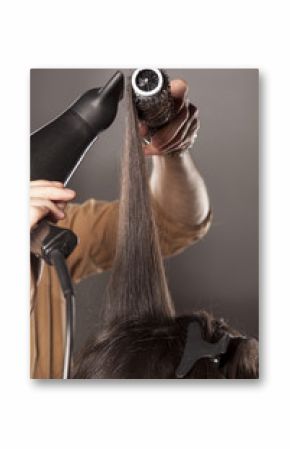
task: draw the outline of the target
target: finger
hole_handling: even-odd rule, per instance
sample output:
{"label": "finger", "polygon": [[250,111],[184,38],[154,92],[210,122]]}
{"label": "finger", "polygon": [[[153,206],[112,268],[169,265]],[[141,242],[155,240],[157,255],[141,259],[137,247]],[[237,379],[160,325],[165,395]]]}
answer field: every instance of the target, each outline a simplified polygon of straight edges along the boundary
{"label": "finger", "polygon": [[67,206],[67,202],[59,201],[57,201],[55,202],[58,208],[62,210],[64,210]]}
{"label": "finger", "polygon": [[194,121],[189,128],[187,136],[180,142],[175,145],[170,146],[170,148],[165,149],[167,150],[162,150],[162,154],[168,154],[172,152],[173,151],[182,151],[180,152],[187,150],[193,145],[195,141],[197,136],[197,132],[199,128],[199,121],[198,119],[194,119]]}
{"label": "finger", "polygon": [[141,136],[142,137],[146,137],[149,131],[149,129],[145,122],[143,122],[139,121],[138,123],[139,133]]}
{"label": "finger", "polygon": [[41,220],[46,217],[50,219],[55,222],[64,218],[65,216],[64,212],[58,209],[56,205],[54,205],[52,201],[46,200],[33,198],[30,203],[30,227],[31,229]]}
{"label": "finger", "polygon": [[178,133],[183,125],[189,117],[189,109],[187,105],[185,105],[178,115],[175,116],[168,124],[164,126],[153,135],[151,140],[153,145],[158,148],[165,147]]}
{"label": "finger", "polygon": [[175,115],[179,114],[182,109],[185,105],[185,99],[183,98],[174,98],[174,113]]}
{"label": "finger", "polygon": [[40,207],[31,207],[30,210],[30,227],[31,229],[38,223],[43,219],[47,218],[48,220],[53,222],[56,223],[60,220],[66,217],[64,216],[66,215],[60,216],[56,215],[50,212],[49,208],[44,207],[46,206],[42,206]]}
{"label": "finger", "polygon": [[200,123],[198,118],[197,121],[197,125],[194,123],[193,122],[184,141],[182,145],[185,149],[191,147],[196,139],[198,131],[200,127]]}
{"label": "finger", "polygon": [[64,217],[64,213],[63,210],[59,209],[55,202],[52,201],[47,199],[39,198],[32,198],[30,202],[30,206],[36,208],[44,209],[49,212],[53,214],[55,217],[59,219]]}
{"label": "finger", "polygon": [[49,214],[49,209],[45,207],[37,207],[31,206],[30,209],[30,229],[31,229],[42,219],[47,215]]}
{"label": "finger", "polygon": [[38,186],[33,186],[30,190],[30,194],[31,198],[42,198],[57,201],[68,201],[73,199],[76,195],[75,191],[65,188],[54,187],[48,186],[50,187]]}
{"label": "finger", "polygon": [[[143,147],[145,155],[157,155],[169,153],[170,151],[178,149],[184,149],[184,146],[188,147],[192,145],[197,135],[197,132],[199,128],[199,124],[198,111],[194,105],[188,103],[188,116],[186,120],[182,121],[178,131],[175,134],[167,135],[168,139],[166,143],[160,145],[159,141],[156,146],[156,135],[154,135],[151,144]],[[171,139],[170,136],[174,136]]]}
{"label": "finger", "polygon": [[187,95],[188,91],[188,85],[185,80],[177,79],[176,80],[172,80],[170,83],[170,89],[172,97],[177,98],[183,98]]}
{"label": "finger", "polygon": [[57,181],[39,180],[34,180],[36,181],[31,181],[30,184],[32,186],[49,186],[60,187],[64,187],[64,184],[61,182]]}
{"label": "finger", "polygon": [[189,126],[188,133],[180,138],[179,140],[178,138],[174,139],[174,141],[170,143],[170,145],[160,151],[164,154],[170,152],[173,150],[183,150],[192,146],[196,138],[197,134],[198,127],[198,123],[197,119],[194,119],[193,123]]}
{"label": "finger", "polygon": [[[151,144],[146,145],[143,147],[145,156],[162,155],[167,154],[173,151],[179,150],[183,151],[191,147],[196,139],[199,126],[199,120],[196,118],[194,118],[191,124],[186,124],[186,131],[182,138],[177,138],[172,141],[167,147],[161,149]],[[182,133],[183,134],[183,130]]]}
{"label": "finger", "polygon": [[[181,140],[186,133],[190,126],[193,120],[198,117],[198,112],[197,108],[186,100],[185,103],[185,108],[187,111],[186,117],[184,114],[184,110],[178,115],[173,123],[173,129],[170,129],[170,124],[168,124],[168,132],[167,139],[164,138],[163,144],[159,144],[160,149],[164,149],[168,147],[174,141]],[[155,145],[157,143],[153,142]],[[166,128],[164,131],[166,132]]]}
{"label": "finger", "polygon": [[199,121],[198,116],[196,112],[196,109],[190,105],[189,108],[189,117],[187,121],[185,121],[183,125],[173,139],[166,145],[162,146],[162,151],[166,151],[171,149],[172,148],[177,148],[181,145],[182,145],[184,140],[189,138],[190,134],[194,133],[197,134],[197,130],[199,129]]}
{"label": "finger", "polygon": [[181,131],[180,135],[177,135],[175,139],[167,146],[161,149],[163,153],[171,150],[174,149],[182,148],[185,141],[188,141],[189,137],[188,133],[190,129],[192,129],[194,133],[195,132],[197,128],[197,119],[194,119],[193,123],[187,124],[186,123],[185,129]]}

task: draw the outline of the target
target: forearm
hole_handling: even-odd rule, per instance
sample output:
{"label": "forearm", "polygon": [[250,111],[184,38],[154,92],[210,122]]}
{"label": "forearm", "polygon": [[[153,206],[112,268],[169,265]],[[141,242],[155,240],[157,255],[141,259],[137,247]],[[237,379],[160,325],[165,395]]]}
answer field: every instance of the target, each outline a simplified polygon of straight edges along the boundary
{"label": "forearm", "polygon": [[153,168],[150,180],[150,185],[153,196],[169,218],[186,226],[195,226],[200,224],[204,221],[208,214],[210,209],[210,205],[207,190],[203,179],[196,167],[189,152],[187,152],[173,157],[169,156],[153,156]]}

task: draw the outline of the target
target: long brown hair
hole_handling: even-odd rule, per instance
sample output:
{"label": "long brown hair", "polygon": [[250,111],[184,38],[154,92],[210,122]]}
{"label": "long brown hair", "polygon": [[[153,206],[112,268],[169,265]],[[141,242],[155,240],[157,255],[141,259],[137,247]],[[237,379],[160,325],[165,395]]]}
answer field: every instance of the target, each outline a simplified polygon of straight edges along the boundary
{"label": "long brown hair", "polygon": [[[104,314],[102,330],[84,348],[80,355],[74,374],[74,378],[173,378],[184,349],[188,325],[194,319],[200,324],[203,338],[213,343],[219,340],[226,331],[238,337],[240,333],[230,328],[227,324],[205,312],[196,312],[189,316],[175,317],[173,304],[168,290],[160,248],[152,211],[145,160],[138,130],[137,115],[132,97],[131,85],[128,81],[126,101],[127,105],[126,134],[123,152],[118,234],[115,260],[104,303]],[[255,339],[241,341],[231,350],[221,366],[208,359],[199,360],[185,377],[192,378],[252,378],[258,376],[258,345]]]}
{"label": "long brown hair", "polygon": [[127,107],[125,143],[123,150],[121,184],[121,193],[119,207],[119,220],[116,253],[110,281],[107,291],[105,303],[105,318],[106,322],[118,321],[143,318],[158,319],[166,318],[174,315],[174,309],[167,285],[157,232],[152,211],[148,178],[142,144],[138,130],[137,115],[132,97],[131,83],[127,82]]}

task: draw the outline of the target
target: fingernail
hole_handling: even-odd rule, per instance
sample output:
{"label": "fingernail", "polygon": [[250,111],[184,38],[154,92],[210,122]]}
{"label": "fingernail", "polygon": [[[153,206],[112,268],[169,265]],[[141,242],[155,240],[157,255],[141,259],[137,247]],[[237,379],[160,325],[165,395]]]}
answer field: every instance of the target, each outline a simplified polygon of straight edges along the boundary
{"label": "fingernail", "polygon": [[73,190],[69,189],[65,189],[67,193],[71,194],[72,195],[76,195],[76,192]]}

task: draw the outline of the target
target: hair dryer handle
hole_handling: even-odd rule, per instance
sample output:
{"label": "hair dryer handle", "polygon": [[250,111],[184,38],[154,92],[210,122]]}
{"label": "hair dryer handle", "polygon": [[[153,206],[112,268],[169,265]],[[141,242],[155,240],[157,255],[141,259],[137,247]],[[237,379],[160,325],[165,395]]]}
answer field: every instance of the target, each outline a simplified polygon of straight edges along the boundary
{"label": "hair dryer handle", "polygon": [[70,255],[76,246],[78,242],[78,238],[71,230],[52,225],[43,219],[31,233],[31,241],[30,248],[32,253],[39,257],[43,258],[48,264],[52,265],[53,263],[51,255],[54,250],[59,250],[63,255],[66,259]]}

